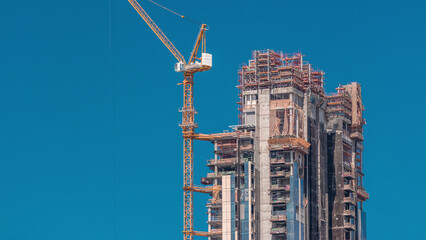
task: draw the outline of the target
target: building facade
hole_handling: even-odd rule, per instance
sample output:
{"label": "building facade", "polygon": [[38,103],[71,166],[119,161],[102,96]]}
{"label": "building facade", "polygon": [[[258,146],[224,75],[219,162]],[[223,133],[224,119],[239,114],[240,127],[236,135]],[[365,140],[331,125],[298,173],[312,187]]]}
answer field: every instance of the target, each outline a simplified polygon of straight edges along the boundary
{"label": "building facade", "polygon": [[239,125],[233,126],[233,132],[213,134],[214,158],[208,161],[207,166],[211,171],[200,181],[209,188],[211,197],[206,205],[208,210],[208,237],[212,240],[299,240],[306,239],[361,240],[366,239],[366,221],[363,203],[369,197],[362,185],[363,109],[360,84],[356,83],[338,87],[336,93],[328,95],[324,93],[324,72],[315,69],[303,59],[303,55],[299,53],[289,55],[275,51],[253,51],[253,59],[239,70]]}

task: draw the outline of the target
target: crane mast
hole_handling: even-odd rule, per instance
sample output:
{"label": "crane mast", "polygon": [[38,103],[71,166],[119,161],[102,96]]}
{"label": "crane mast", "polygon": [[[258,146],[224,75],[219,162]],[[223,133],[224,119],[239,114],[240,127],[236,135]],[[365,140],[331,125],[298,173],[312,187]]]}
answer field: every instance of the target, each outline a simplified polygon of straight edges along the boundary
{"label": "crane mast", "polygon": [[[194,158],[193,147],[193,140],[211,140],[211,135],[195,133],[197,126],[195,122],[195,115],[193,94],[194,78],[194,73],[210,70],[212,66],[212,55],[205,52],[206,48],[205,33],[207,29],[207,24],[202,24],[190,56],[188,62],[185,61],[184,57],[149,16],[136,0],[128,0],[134,8],[163,43],[175,57],[179,61],[175,65],[175,72],[183,72],[184,77],[183,82],[178,84],[183,86],[183,106],[181,110],[182,114],[182,122],[179,126],[182,128],[183,142],[183,197],[184,195],[183,212],[184,217],[183,228],[184,240],[192,240],[194,235],[203,236],[209,236],[209,234],[204,232],[198,232],[194,231],[193,206],[193,191],[198,192],[209,193],[209,190],[203,190],[199,187],[194,187],[193,180],[193,162]],[[196,56],[201,46],[201,58]],[[202,60],[200,62],[195,60]]]}

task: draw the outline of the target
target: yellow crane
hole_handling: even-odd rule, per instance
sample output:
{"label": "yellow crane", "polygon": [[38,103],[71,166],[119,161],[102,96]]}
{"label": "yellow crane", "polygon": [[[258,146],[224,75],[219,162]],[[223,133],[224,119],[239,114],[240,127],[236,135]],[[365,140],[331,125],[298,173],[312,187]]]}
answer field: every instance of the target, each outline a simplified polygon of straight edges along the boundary
{"label": "yellow crane", "polygon": [[[193,102],[193,93],[194,73],[210,70],[212,66],[212,55],[206,52],[206,37],[205,33],[207,29],[207,24],[201,24],[201,26],[196,41],[188,61],[185,61],[184,57],[149,16],[136,0],[128,0],[133,7],[158,37],[175,57],[178,61],[174,67],[176,72],[182,72],[184,77],[183,82],[179,84],[183,86],[183,94],[182,121],[181,125],[183,137],[183,147],[184,179],[183,183],[184,197],[184,227],[183,232],[184,236],[184,240],[192,240],[194,235],[203,236],[208,236],[208,233],[200,232],[195,232],[193,226],[193,192],[200,192],[209,193],[213,191],[204,190],[199,187],[194,187],[193,180],[193,140],[212,140],[212,135],[194,133],[197,126],[194,121],[195,112]],[[197,55],[200,49],[201,44],[201,57]],[[156,4],[164,8],[164,7],[154,2]],[[178,15],[184,18],[184,16]]]}

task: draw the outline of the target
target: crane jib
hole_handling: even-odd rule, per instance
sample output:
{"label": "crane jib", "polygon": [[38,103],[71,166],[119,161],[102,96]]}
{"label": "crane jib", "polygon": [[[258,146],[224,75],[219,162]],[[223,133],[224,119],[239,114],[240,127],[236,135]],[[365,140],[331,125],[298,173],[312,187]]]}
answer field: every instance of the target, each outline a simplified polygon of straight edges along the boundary
{"label": "crane jib", "polygon": [[[200,30],[191,53],[189,60],[186,62],[183,56],[173,44],[162,31],[150,17],[147,13],[139,4],[136,0],[128,0],[134,8],[157,36],[175,57],[179,61],[175,65],[175,72],[199,72],[209,70],[212,66],[212,58],[211,54],[206,53],[205,32],[207,29],[207,24],[201,24]],[[197,58],[196,56],[199,51],[200,45],[202,54],[201,58]],[[195,61],[197,59],[201,60],[201,62]]]}
{"label": "crane jib", "polygon": [[147,24],[154,32],[157,36],[163,43],[171,52],[179,62],[182,62],[186,64],[185,60],[181,53],[178,50],[173,44],[161,30],[149,16],[136,0],[128,0],[134,8],[144,20]]}

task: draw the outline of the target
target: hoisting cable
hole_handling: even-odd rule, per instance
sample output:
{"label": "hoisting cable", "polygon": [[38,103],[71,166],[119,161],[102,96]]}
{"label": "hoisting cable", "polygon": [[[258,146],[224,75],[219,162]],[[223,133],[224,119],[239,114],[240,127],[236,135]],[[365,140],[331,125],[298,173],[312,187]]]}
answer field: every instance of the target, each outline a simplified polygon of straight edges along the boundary
{"label": "hoisting cable", "polygon": [[182,18],[183,19],[199,25],[203,24],[199,22],[186,17],[186,16],[180,14],[165,7],[151,0],[147,0],[150,2],[170,12]]}

